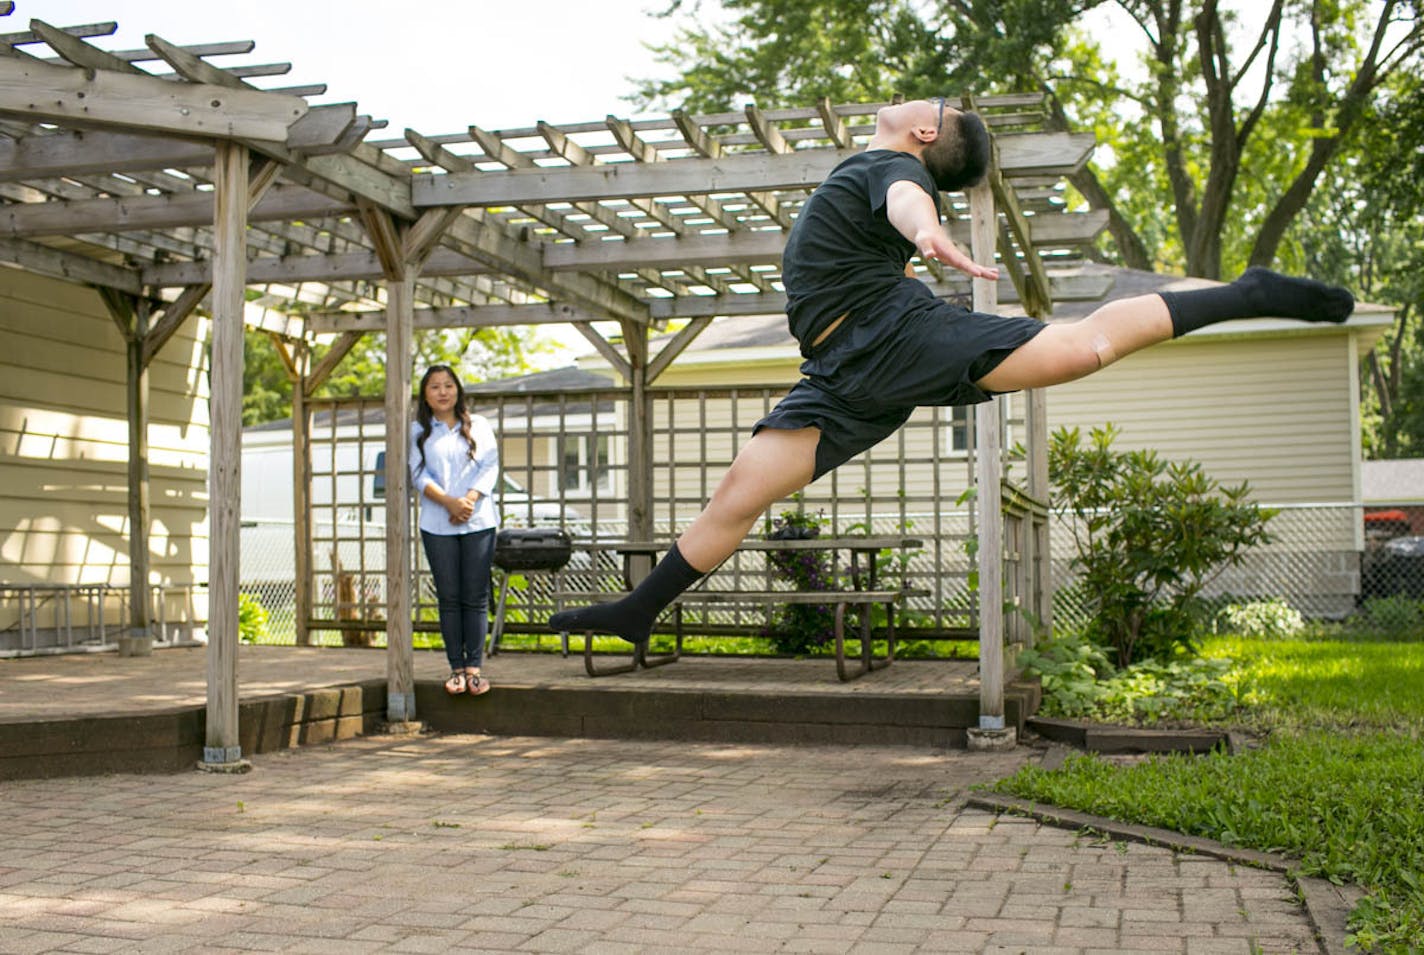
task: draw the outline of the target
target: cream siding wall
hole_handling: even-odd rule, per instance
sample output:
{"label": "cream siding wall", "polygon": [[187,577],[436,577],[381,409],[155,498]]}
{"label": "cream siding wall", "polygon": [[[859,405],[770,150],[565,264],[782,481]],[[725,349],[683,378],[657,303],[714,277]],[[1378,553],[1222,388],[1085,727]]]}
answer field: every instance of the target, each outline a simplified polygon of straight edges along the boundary
{"label": "cream siding wall", "polygon": [[1357,426],[1352,411],[1356,380],[1345,335],[1315,334],[1269,339],[1185,339],[1140,352],[1088,378],[1050,389],[1048,404],[1050,428],[1068,425],[1086,429],[1110,422],[1122,429],[1117,448],[1156,448],[1165,458],[1197,460],[1212,477],[1226,484],[1249,481],[1258,500],[1274,503],[1340,502],[1358,499],[1354,462],[1358,445]]}
{"label": "cream siding wall", "polygon": [[[1048,390],[1049,429],[1067,425],[1087,429],[1110,422],[1122,430],[1116,446],[1123,449],[1156,448],[1165,458],[1198,460],[1209,474],[1226,485],[1249,480],[1259,500],[1275,503],[1335,502],[1356,500],[1358,429],[1354,408],[1357,383],[1348,336],[1335,331],[1263,338],[1203,336],[1165,344],[1129,357],[1088,378]],[[779,363],[767,361],[674,365],[658,381],[656,387],[721,387],[796,381],[799,358],[790,354]],[[930,426],[931,411],[917,410],[899,443],[894,437],[870,453],[873,461],[889,457],[929,458],[938,429],[940,448],[947,448],[947,410],[937,429]],[[966,486],[967,468],[948,461],[940,467],[939,488],[956,494]],[[730,410],[721,402],[710,404],[706,429],[719,435],[731,424]],[[923,466],[910,475],[910,494],[928,494],[935,486],[934,476]],[[744,401],[738,417],[743,442],[760,412],[760,402]],[[896,477],[872,466],[875,490],[896,488]],[[1009,418],[1022,415],[1022,399],[1010,396]],[[1011,424],[1010,441],[1022,440],[1022,431]],[[716,441],[718,454],[726,453],[723,440]]]}
{"label": "cream siding wall", "polygon": [[[96,293],[88,288],[0,268],[0,485],[0,579],[7,583],[89,583],[128,585],[127,444],[124,342]],[[208,557],[206,462],[208,453],[207,378],[202,342],[207,323],[195,318],[186,322],[150,366],[151,583],[183,585],[206,581]]]}

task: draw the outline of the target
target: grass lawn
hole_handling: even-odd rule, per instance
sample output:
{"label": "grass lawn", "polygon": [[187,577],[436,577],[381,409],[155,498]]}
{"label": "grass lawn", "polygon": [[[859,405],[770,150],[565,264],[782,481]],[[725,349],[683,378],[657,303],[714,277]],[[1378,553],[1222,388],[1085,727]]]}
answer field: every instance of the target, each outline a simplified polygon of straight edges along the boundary
{"label": "grass lawn", "polygon": [[1204,655],[1233,660],[1230,676],[1241,707],[1229,721],[1262,735],[1262,746],[1238,755],[1156,757],[1126,766],[1089,756],[1074,757],[1053,773],[1030,767],[995,786],[998,791],[1129,822],[1163,827],[1247,848],[1280,852],[1300,860],[1300,873],[1359,884],[1369,894],[1351,916],[1352,940],[1363,949],[1384,952],[1417,952],[1424,946],[1424,642],[1387,642],[1344,634],[1342,638],[1257,639],[1211,638],[1203,648]]}

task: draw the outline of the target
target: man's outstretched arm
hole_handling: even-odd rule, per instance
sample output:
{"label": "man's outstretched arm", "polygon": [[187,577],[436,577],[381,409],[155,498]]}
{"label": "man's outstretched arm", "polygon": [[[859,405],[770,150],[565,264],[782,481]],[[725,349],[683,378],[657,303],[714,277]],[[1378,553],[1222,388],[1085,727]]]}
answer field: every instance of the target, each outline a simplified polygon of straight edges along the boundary
{"label": "man's outstretched arm", "polygon": [[918,184],[909,180],[900,180],[890,184],[886,199],[886,213],[889,221],[904,237],[915,245],[922,258],[937,260],[970,276],[992,280],[998,278],[998,268],[980,266],[958,248],[941,225],[933,200]]}

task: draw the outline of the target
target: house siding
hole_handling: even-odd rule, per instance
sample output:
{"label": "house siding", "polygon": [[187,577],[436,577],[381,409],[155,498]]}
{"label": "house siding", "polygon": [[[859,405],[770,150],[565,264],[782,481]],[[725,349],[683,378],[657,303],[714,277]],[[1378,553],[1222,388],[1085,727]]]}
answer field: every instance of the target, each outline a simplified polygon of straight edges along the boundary
{"label": "house siding", "polygon": [[[0,416],[0,581],[9,584],[129,584],[128,495],[124,341],[97,294],[91,289],[12,270],[0,270]],[[149,465],[151,482],[150,583],[183,586],[206,581],[208,558],[206,462],[208,454],[207,375],[202,359],[206,320],[189,319],[150,365]],[[0,626],[13,624],[13,607],[0,607]],[[117,619],[117,602],[105,609],[110,623]]]}

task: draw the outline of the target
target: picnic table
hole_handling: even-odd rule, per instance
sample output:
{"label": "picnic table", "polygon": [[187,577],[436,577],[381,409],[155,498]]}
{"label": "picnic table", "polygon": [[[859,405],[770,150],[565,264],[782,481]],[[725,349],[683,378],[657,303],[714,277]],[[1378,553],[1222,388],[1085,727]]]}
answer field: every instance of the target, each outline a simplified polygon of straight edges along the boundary
{"label": "picnic table", "polygon": [[[848,554],[850,590],[747,589],[738,586],[717,587],[717,569],[709,573],[699,584],[674,600],[675,647],[670,654],[649,655],[646,645],[636,645],[629,663],[598,667],[592,655],[592,633],[586,634],[584,645],[585,670],[591,676],[601,676],[672,664],[680,658],[684,636],[683,607],[692,605],[809,604],[834,607],[834,635],[837,675],[844,682],[893,663],[895,646],[894,617],[896,603],[912,593],[906,586],[884,587],[879,580],[876,555],[887,549],[903,551],[924,546],[922,539],[906,535],[831,535],[800,539],[746,539],[738,546],[738,552],[831,552],[837,570],[836,554]],[[633,587],[633,570],[638,561],[649,565],[671,546],[671,541],[614,540],[576,543],[575,547],[595,552],[615,552],[622,557],[625,588]],[[858,665],[851,669],[845,654],[845,616],[850,607],[861,607],[859,634],[861,650]],[[871,609],[881,603],[887,610],[886,655],[877,659],[872,652]],[[559,600],[590,601],[618,599],[622,593],[574,592],[557,593]]]}

